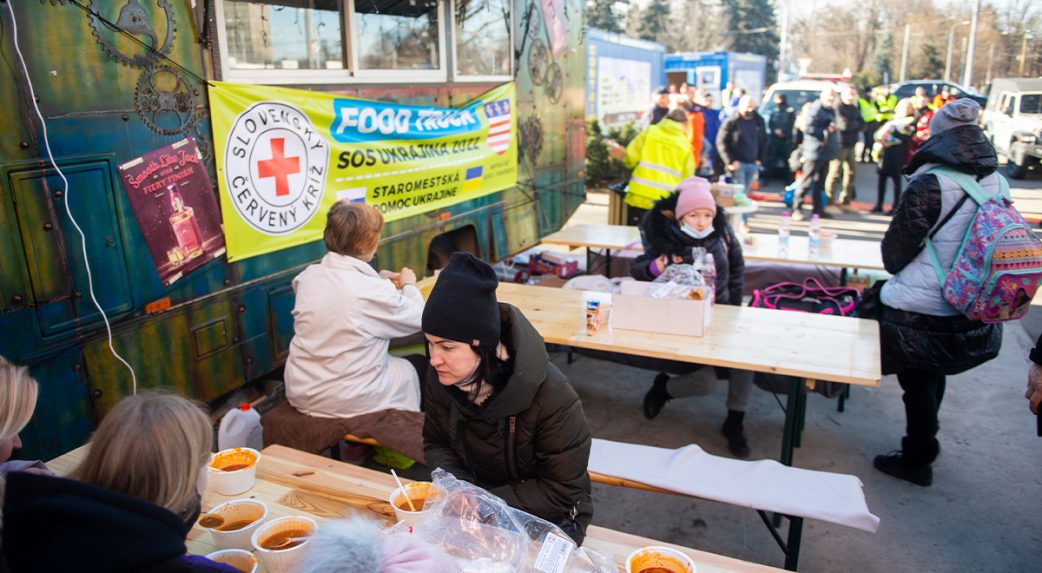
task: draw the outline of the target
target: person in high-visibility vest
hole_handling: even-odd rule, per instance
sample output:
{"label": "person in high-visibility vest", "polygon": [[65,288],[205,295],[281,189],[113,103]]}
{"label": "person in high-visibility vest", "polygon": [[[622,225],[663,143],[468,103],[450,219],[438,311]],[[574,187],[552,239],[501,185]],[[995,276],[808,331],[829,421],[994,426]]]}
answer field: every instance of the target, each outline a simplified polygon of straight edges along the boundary
{"label": "person in high-visibility vest", "polygon": [[858,103],[863,122],[863,130],[862,134],[863,146],[860,155],[860,161],[864,163],[871,163],[871,155],[874,139],[874,134],[880,125],[878,120],[879,116],[879,111],[874,102],[872,96],[860,97]]}
{"label": "person in high-visibility vest", "polygon": [[673,192],[681,180],[694,176],[695,164],[692,147],[685,130],[687,119],[685,110],[679,108],[670,112],[660,123],[650,126],[642,132],[626,147],[623,162],[626,167],[633,170],[624,202],[628,205],[627,224],[638,225],[642,217],[657,201]]}
{"label": "person in high-visibility vest", "polygon": [[877,88],[874,92],[874,102],[878,110],[877,121],[881,124],[889,121],[894,118],[894,112],[897,106],[898,98],[894,95],[890,93],[889,87],[884,85]]}

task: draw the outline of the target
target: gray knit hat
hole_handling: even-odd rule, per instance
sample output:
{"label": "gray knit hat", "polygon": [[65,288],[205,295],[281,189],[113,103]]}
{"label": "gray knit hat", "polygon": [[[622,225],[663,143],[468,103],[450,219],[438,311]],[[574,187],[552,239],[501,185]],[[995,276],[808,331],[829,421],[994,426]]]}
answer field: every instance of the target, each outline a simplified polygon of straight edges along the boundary
{"label": "gray knit hat", "polygon": [[945,104],[935,112],[929,126],[931,137],[953,128],[965,125],[977,125],[979,115],[981,111],[980,105],[975,101],[969,98],[960,98]]}

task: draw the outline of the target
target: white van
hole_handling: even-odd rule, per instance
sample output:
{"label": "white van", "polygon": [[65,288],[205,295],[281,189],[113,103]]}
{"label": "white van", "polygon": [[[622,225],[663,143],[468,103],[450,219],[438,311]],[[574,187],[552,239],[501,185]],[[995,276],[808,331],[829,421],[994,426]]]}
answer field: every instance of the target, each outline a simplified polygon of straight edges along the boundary
{"label": "white van", "polygon": [[828,87],[835,90],[838,96],[840,91],[849,84],[844,83],[819,80],[798,80],[800,81],[779,82],[770,86],[764,96],[759,108],[760,115],[767,121],[775,108],[774,98],[776,94],[784,94],[787,103],[798,115],[804,103],[818,99],[821,92]]}
{"label": "white van", "polygon": [[1042,78],[1001,78],[992,82],[982,120],[984,128],[999,155],[1007,158],[1007,174],[1014,179],[1020,179],[1026,176],[1029,169],[1037,165],[1042,157]]}

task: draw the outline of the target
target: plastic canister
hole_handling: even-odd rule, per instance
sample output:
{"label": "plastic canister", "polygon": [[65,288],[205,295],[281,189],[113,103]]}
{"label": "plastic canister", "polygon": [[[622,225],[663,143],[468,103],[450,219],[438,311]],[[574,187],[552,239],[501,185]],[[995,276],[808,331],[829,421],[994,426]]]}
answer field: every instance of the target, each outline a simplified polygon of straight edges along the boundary
{"label": "plastic canister", "polygon": [[248,447],[259,451],[263,449],[263,430],[260,420],[260,414],[247,403],[242,403],[239,408],[228,411],[222,419],[218,431],[218,450],[243,447]]}

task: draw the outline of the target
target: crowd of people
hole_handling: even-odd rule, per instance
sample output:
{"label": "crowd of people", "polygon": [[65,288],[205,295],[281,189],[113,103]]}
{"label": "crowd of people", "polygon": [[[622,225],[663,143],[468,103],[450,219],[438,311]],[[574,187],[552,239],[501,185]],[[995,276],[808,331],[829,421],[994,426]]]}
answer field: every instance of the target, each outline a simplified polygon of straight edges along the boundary
{"label": "crowd of people", "polygon": [[[725,177],[749,190],[758,189],[761,177],[795,183],[796,193],[791,207],[794,220],[804,219],[802,204],[809,197],[813,213],[822,218],[857,211],[852,202],[858,198],[855,180],[857,162],[876,164],[878,176],[877,202],[870,212],[892,214],[902,193],[902,171],[930,135],[929,124],[934,112],[955,99],[946,88],[932,98],[919,86],[912,97],[899,102],[886,85],[862,93],[853,85],[823,90],[818,99],[805,103],[798,111],[788,103],[784,93],[776,93],[770,115],[761,117],[756,99],[731,83],[722,93],[723,105],[715,110],[710,93],[685,85],[659,88],[653,96],[653,103],[642,117],[640,141],[616,150],[614,156],[634,171],[636,193],[627,196],[627,204],[633,208],[628,223],[635,226],[650,207],[652,200],[691,172],[710,179]],[[664,168],[667,176],[647,182],[651,170]],[[889,210],[885,210],[888,182],[894,196]],[[662,153],[664,134],[668,134],[670,153]],[[689,164],[681,140],[685,140],[693,164]]]}
{"label": "crowd of people", "polygon": [[[412,270],[376,271],[371,264],[383,231],[383,215],[365,204],[338,202],[328,211],[325,238],[328,255],[296,276],[295,332],[286,368],[286,394],[293,408],[315,417],[348,417],[385,409],[423,410],[422,437],[427,465],[489,490],[513,506],[550,521],[581,545],[594,513],[588,467],[592,438],[580,399],[562,372],[551,362],[541,336],[519,309],[497,300],[497,275],[487,263],[468,253],[454,253],[425,301]],[[838,95],[827,89],[798,120],[783,100],[765,125],[750,95],[740,94],[714,137],[721,164],[736,179],[752,185],[765,158],[785,155],[769,138],[787,141],[790,123],[801,132],[802,193],[812,192],[815,212],[822,212],[826,189],[839,183],[838,205],[855,195],[850,170],[858,156],[857,145],[873,121],[873,144],[882,130],[895,141],[875,148],[910,180],[881,246],[884,264],[893,277],[866,293],[863,315],[880,321],[883,374],[895,374],[904,392],[907,426],[900,450],[874,458],[879,471],[926,487],[933,482],[932,463],[940,452],[937,415],[949,377],[996,357],[1001,343],[1001,326],[967,318],[946,302],[923,240],[930,234],[940,266],[950,266],[976,210],[956,172],[970,175],[984,189],[1000,189],[996,154],[978,125],[979,105],[965,98],[933,108],[921,97],[894,103],[889,94],[877,93],[870,109],[851,87]],[[0,359],[0,489],[2,537],[0,571],[137,571],[232,572],[232,568],[186,553],[185,538],[199,515],[213,443],[213,424],[207,412],[194,402],[170,394],[142,394],[124,398],[101,420],[82,464],[67,477],[57,477],[40,461],[8,461],[42,391],[26,370]],[[674,264],[691,264],[695,246],[714,256],[716,302],[741,305],[744,267],[741,243],[714,200],[708,180],[699,176],[689,128],[710,129],[707,101],[696,93],[688,108],[666,109],[624,153],[635,172],[631,183],[645,250],[631,268],[636,280],[654,280]],[[710,393],[720,378],[728,380],[727,414],[721,429],[734,456],[750,455],[743,423],[752,384],[752,373],[661,361],[631,361],[626,363],[658,372],[643,399],[644,415],[654,419],[670,399]],[[387,354],[391,338],[420,331],[426,340],[426,354],[397,358]],[[1034,413],[1042,400],[1042,367],[1030,367],[1027,396]],[[343,536],[367,536],[369,524],[333,528],[332,552]],[[683,164],[679,169],[661,169],[666,160]],[[121,551],[112,552],[110,540],[120,539]],[[1042,365],[1038,347],[1031,360]]]}

